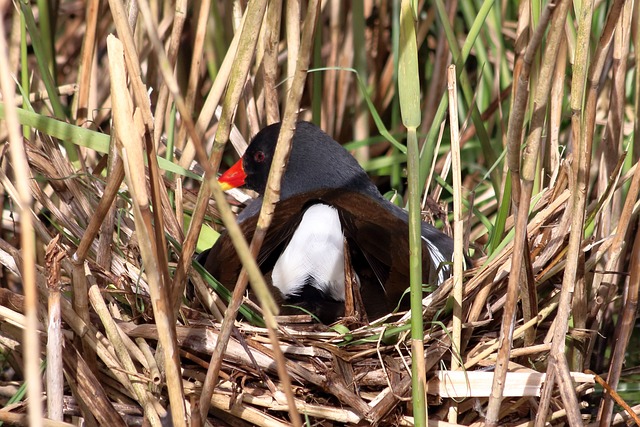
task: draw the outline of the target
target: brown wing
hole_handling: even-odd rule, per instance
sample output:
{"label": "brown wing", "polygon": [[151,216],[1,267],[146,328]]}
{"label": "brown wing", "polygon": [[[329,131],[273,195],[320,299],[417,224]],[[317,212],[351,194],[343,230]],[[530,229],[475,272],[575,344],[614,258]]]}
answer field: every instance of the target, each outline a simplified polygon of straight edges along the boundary
{"label": "brown wing", "polygon": [[[294,204],[285,204],[277,209],[264,242],[257,258],[258,263],[264,275],[272,269],[275,262],[274,258],[283,250],[301,219],[302,212],[298,206],[294,208]],[[225,230],[210,250],[203,266],[227,288],[232,290],[240,273],[242,266],[229,234]],[[251,241],[256,229],[258,217],[254,215],[240,223],[240,228],[247,242]]]}
{"label": "brown wing", "polygon": [[[328,189],[298,195],[278,203],[272,222],[258,257],[258,262],[264,275],[270,273],[278,256],[286,246],[299,222],[305,209],[314,203],[323,203],[333,206],[338,210],[351,253],[352,263],[361,283],[361,293],[369,318],[376,318],[388,313],[396,308],[404,292],[409,286],[409,259],[408,228],[406,219],[384,205],[385,201],[363,194],[348,191]],[[224,285],[231,290],[234,286],[241,269],[241,264],[228,235],[223,233],[209,253],[204,267]],[[245,238],[250,239],[255,231],[258,215],[245,219],[240,225]],[[425,282],[429,275],[430,265],[427,246],[423,244],[423,275]],[[404,297],[401,308],[408,308],[408,297]],[[274,291],[278,300],[282,298],[278,291]]]}
{"label": "brown wing", "polygon": [[[388,209],[377,200],[367,195],[356,193],[337,193],[327,197],[326,202],[337,208],[343,220],[343,230],[350,243],[354,268],[361,280],[361,292],[369,318],[376,318],[392,311],[400,304],[400,309],[408,309],[409,303],[408,295],[402,296],[409,287],[409,261],[408,226],[405,218],[396,216],[394,211]],[[429,261],[428,249],[424,243],[422,252],[423,264],[423,283],[428,280],[431,265]],[[356,263],[357,258],[364,259],[366,263]]]}

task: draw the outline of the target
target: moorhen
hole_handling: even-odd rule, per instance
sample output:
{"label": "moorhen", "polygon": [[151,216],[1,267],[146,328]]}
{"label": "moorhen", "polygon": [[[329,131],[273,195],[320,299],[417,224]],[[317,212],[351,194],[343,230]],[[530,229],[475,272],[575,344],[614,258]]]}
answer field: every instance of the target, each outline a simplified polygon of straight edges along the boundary
{"label": "moorhen", "polygon": [[[281,199],[276,206],[273,220],[257,260],[285,314],[302,314],[294,306],[301,307],[317,316],[326,325],[344,315],[345,287],[344,251],[347,246],[366,315],[372,320],[389,313],[397,308],[408,309],[409,295],[402,297],[409,285],[408,213],[384,198],[357,162],[344,148],[316,126],[307,122],[297,122],[290,157],[281,185]],[[277,123],[264,128],[253,139],[241,159],[220,177],[219,181],[225,190],[243,186],[262,195],[264,191],[281,125]],[[439,284],[450,275],[453,250],[453,240],[432,226],[422,222],[423,256],[423,283]],[[241,265],[228,235],[223,232],[213,247],[198,258],[205,268],[225,286],[232,289],[241,270]],[[252,239],[263,199],[259,197],[250,203],[237,217],[246,239]]]}

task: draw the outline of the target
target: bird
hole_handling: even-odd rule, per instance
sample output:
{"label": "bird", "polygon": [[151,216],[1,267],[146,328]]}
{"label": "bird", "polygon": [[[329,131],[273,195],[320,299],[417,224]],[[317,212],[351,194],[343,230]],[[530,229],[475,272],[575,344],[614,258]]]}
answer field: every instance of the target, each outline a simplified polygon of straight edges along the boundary
{"label": "bird", "polygon": [[[268,233],[256,260],[284,314],[302,314],[301,308],[313,314],[324,324],[331,324],[345,315],[345,268],[352,269],[367,319],[377,319],[398,309],[408,309],[409,265],[408,216],[406,211],[385,199],[355,158],[342,146],[318,127],[310,122],[301,121],[296,123],[289,160],[281,184],[281,192]],[[261,207],[267,181],[282,123],[275,123],[264,128],[256,134],[239,160],[217,179],[224,190],[241,187],[255,191],[259,196],[248,204],[236,218],[245,237],[251,240]],[[453,252],[453,239],[429,224],[422,222],[423,283],[439,285],[450,275]],[[241,264],[227,233],[223,231],[214,246],[199,256],[200,263],[227,288],[232,289],[241,270]],[[345,267],[345,250],[351,263]]]}

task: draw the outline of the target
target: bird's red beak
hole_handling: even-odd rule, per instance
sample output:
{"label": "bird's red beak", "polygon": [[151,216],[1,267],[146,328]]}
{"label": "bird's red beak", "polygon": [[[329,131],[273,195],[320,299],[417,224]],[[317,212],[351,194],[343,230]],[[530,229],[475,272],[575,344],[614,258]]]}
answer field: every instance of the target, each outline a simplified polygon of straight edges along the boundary
{"label": "bird's red beak", "polygon": [[224,191],[239,187],[245,184],[246,174],[243,167],[242,160],[241,158],[230,168],[219,177],[218,181],[221,187]]}

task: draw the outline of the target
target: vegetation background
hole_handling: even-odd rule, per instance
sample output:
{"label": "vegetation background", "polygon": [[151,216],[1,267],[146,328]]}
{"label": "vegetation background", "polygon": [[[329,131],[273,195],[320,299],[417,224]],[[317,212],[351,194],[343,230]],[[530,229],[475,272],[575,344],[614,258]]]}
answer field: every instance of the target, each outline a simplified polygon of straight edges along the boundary
{"label": "vegetation background", "polygon": [[[488,365],[496,371],[490,394],[480,398],[429,400],[429,417],[460,423],[569,425],[622,423],[639,410],[636,314],[640,281],[638,111],[640,105],[638,4],[633,1],[386,1],[198,1],[0,0],[0,196],[3,210],[0,244],[0,370],[2,376],[0,420],[35,426],[82,417],[91,425],[159,424],[170,417],[174,424],[255,425],[356,423],[425,424],[425,381],[438,368],[475,370]],[[239,332],[230,338],[232,321],[221,322],[230,296],[211,291],[190,267],[193,252],[211,245],[221,222],[233,229],[234,216],[212,177],[233,162],[259,128],[276,121],[312,120],[352,152],[388,196],[448,232],[454,228],[458,247],[471,255],[474,266],[436,291],[424,315],[414,310],[413,319],[385,326],[298,333],[274,325],[266,296],[263,317],[245,306]],[[516,369],[549,374],[540,398],[509,393],[501,379]],[[572,382],[570,373],[590,370],[603,377],[604,387]],[[188,275],[195,282],[195,297],[182,298]],[[246,261],[253,286],[260,280],[255,264]],[[614,390],[625,391],[616,403],[633,405],[626,412],[611,399]],[[284,355],[273,345],[278,339],[291,345]],[[208,345],[198,347],[186,338],[195,336]],[[414,384],[407,383],[409,364],[414,370]],[[411,349],[408,333],[422,344]],[[362,372],[379,372],[377,381]]]}

